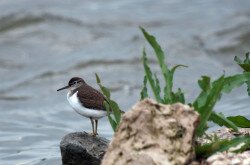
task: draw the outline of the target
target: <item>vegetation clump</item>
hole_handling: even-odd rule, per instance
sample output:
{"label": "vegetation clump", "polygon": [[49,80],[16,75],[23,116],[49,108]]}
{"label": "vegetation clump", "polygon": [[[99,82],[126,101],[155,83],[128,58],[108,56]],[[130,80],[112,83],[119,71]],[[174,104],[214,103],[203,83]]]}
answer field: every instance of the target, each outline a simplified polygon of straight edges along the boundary
{"label": "vegetation clump", "polygon": [[[241,73],[229,76],[222,75],[214,81],[208,76],[202,76],[198,81],[198,85],[201,89],[200,93],[193,102],[188,104],[195,109],[200,115],[200,123],[195,133],[196,137],[202,137],[208,128],[207,122],[210,121],[220,126],[224,126],[237,132],[239,128],[250,128],[250,121],[245,117],[239,115],[226,117],[221,113],[214,112],[214,107],[224,93],[229,93],[234,89],[245,84],[247,85],[247,92],[250,97],[250,64],[249,53],[246,54],[246,59],[242,60],[236,56],[234,60],[244,71]],[[147,58],[146,49],[144,48],[142,52],[142,61],[145,73],[141,93],[141,99],[149,98],[148,88],[149,86],[157,102],[164,104],[171,104],[179,102],[185,104],[185,95],[180,87],[177,91],[173,91],[173,79],[176,69],[180,67],[188,67],[184,65],[177,65],[171,68],[165,63],[165,55],[161,47],[156,40],[154,36],[149,34],[146,30],[141,27],[140,28],[145,38],[154,50],[164,81],[164,87],[161,87],[159,80],[156,74],[152,72]],[[211,155],[216,152],[228,151],[227,150],[232,147],[239,146],[234,152],[241,152],[250,148],[250,136],[242,136],[231,139],[222,140],[218,138],[213,138],[212,142],[205,144],[196,146],[196,155],[201,157],[206,157]],[[110,99],[110,91],[102,85],[97,74],[96,75],[97,82],[102,92],[106,96],[105,106],[108,112],[113,111],[113,116],[109,112],[108,119],[114,131],[115,131],[121,119],[121,112],[119,106],[115,101]]]}

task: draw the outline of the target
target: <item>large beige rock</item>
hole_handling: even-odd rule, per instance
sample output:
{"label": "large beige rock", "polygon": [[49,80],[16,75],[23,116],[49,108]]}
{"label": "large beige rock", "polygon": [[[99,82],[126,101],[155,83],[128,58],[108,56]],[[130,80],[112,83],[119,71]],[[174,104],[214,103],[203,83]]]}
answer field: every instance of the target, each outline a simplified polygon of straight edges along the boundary
{"label": "large beige rock", "polygon": [[181,104],[167,105],[159,104],[151,99],[147,99],[138,103],[129,111],[125,113],[118,129],[114,136],[102,161],[102,165],[176,165],[180,165],[188,163],[193,159],[195,155],[193,145],[194,141],[193,139],[195,128],[198,124],[199,116],[198,118],[198,113],[188,106]]}

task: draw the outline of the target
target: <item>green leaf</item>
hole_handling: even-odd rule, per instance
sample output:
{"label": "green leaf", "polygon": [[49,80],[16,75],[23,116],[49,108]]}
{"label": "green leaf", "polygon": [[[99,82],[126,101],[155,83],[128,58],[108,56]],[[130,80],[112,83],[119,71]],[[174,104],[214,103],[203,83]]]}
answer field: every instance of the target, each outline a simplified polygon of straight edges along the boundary
{"label": "green leaf", "polygon": [[224,85],[222,91],[226,93],[227,93],[231,92],[231,90],[242,85],[248,81],[250,81],[250,72],[244,72],[246,73],[238,74],[237,74],[233,76],[226,77],[225,80]]}
{"label": "green leaf", "polygon": [[110,102],[110,106],[115,118],[116,123],[120,123],[121,117],[121,111],[117,103],[111,100]]}
{"label": "green leaf", "polygon": [[117,125],[118,125],[115,121],[111,116],[112,115],[108,115],[108,119],[114,132],[116,131]]}
{"label": "green leaf", "polygon": [[250,52],[247,52],[246,55],[246,57],[244,61],[242,63],[242,60],[236,56],[235,55],[234,62],[235,60],[237,64],[246,72],[250,72],[250,59],[249,58]]}
{"label": "green leaf", "polygon": [[202,91],[206,92],[210,90],[211,86],[210,81],[210,77],[206,76],[202,76],[202,79],[197,81],[199,82],[198,83],[200,87],[202,90]]}
{"label": "green leaf", "polygon": [[152,72],[148,64],[148,61],[146,56],[145,47],[143,50],[143,55],[142,59],[144,68],[145,74],[147,78],[151,88],[155,97],[157,102],[161,103],[162,102],[161,99],[160,95],[158,94],[155,80],[153,79]]}
{"label": "green leaf", "polygon": [[[113,130],[115,131],[117,127],[120,122],[121,118],[121,111],[118,105],[115,101],[110,99],[111,94],[110,93],[109,89],[105,87],[102,84],[101,86],[101,82],[99,77],[96,73],[96,80],[105,98],[105,100],[103,104],[104,104],[106,111],[107,109],[108,116],[107,114],[108,118],[108,119]],[[112,111],[114,115],[114,119],[111,115],[111,111]]]}
{"label": "green leaf", "polygon": [[118,125],[112,117],[110,112],[110,108],[109,104],[105,101],[104,100],[104,104],[106,111],[107,109],[107,115],[108,113],[107,117],[108,115],[108,119],[112,128],[115,133],[117,126]]}
{"label": "green leaf", "polygon": [[111,114],[110,107],[109,103],[107,101],[103,101],[105,102],[103,103],[108,115],[110,115]]}
{"label": "green leaf", "polygon": [[250,81],[247,81],[246,84],[247,84],[247,88],[248,96],[250,96]]}
{"label": "green leaf", "polygon": [[148,97],[147,86],[147,78],[148,77],[144,76],[143,85],[143,87],[140,93],[141,97],[141,101],[142,100]]}
{"label": "green leaf", "polygon": [[103,93],[106,97],[106,98],[110,99],[110,93],[109,89],[103,86],[100,86],[101,89]]}
{"label": "green leaf", "polygon": [[168,81],[168,86],[167,87],[171,89],[172,92],[173,82],[173,77],[175,72],[177,68],[182,67],[187,67],[187,66],[179,64],[179,65],[174,66],[170,71],[168,74],[168,79],[167,77]]}
{"label": "green leaf", "polygon": [[[242,62],[243,61],[236,56],[234,60],[235,60],[240,67],[243,68],[244,72],[245,73],[249,73],[250,71],[250,61],[249,57],[250,53],[250,52],[246,53],[246,57],[244,61]],[[249,97],[250,95],[250,81],[249,78],[246,82],[247,86],[247,90]]]}
{"label": "green leaf", "polygon": [[140,26],[141,31],[142,31],[144,36],[147,40],[154,50],[163,75],[166,85],[164,89],[164,98],[165,102],[171,103],[171,97],[172,87],[173,85],[171,76],[170,71],[165,63],[165,56],[163,51],[161,47],[156,40],[154,36],[151,35],[147,32],[141,27]]}
{"label": "green leaf", "polygon": [[194,107],[200,114],[202,109],[200,108],[203,107],[206,103],[208,95],[209,92],[211,88],[210,77],[206,76],[202,76],[202,78],[198,80],[198,83],[200,87],[202,90],[198,97],[196,99],[193,104]]}
{"label": "green leaf", "polygon": [[231,128],[235,131],[238,131],[237,125],[235,125],[235,123],[231,121],[227,118],[221,113],[212,112],[209,118],[209,121],[211,121],[219,125],[220,126],[225,126],[229,128]]}
{"label": "green leaf", "polygon": [[242,61],[239,57],[235,56],[234,59],[234,60],[237,64],[241,64],[242,62]]}
{"label": "green leaf", "polygon": [[170,71],[173,76],[177,68],[182,67],[187,67],[189,66],[179,64],[179,65],[174,66],[171,70],[172,71]]}
{"label": "green leaf", "polygon": [[193,104],[194,108],[200,113],[201,113],[201,107],[203,107],[206,103],[209,91],[211,90],[211,86],[210,77],[206,76],[202,76],[201,79],[198,80],[198,83],[200,87],[202,90],[198,97],[195,100]]}
{"label": "green leaf", "polygon": [[[216,81],[212,83],[212,87],[211,87],[210,78],[206,76],[203,76],[201,80],[198,81],[200,88],[201,86],[202,91],[193,104],[194,108],[201,114],[203,114],[205,110],[204,111],[204,107],[207,102],[209,94],[211,94],[212,93],[211,88],[214,87],[218,82]],[[231,92],[231,90],[241,85],[250,79],[250,73],[245,72],[245,73],[227,77],[224,78],[223,86],[221,92],[225,92],[226,93]],[[237,125],[233,122],[229,120],[222,114],[218,114],[214,112],[212,112],[210,118],[209,116],[209,120],[221,126],[225,126],[233,129],[236,131],[238,130]],[[217,100],[221,99],[220,98],[220,95],[219,94]]]}
{"label": "green leaf", "polygon": [[205,104],[207,100],[207,96],[208,96],[207,92],[202,91],[199,95],[195,100],[193,104],[193,105],[196,111],[197,110],[200,114],[201,113],[201,109],[202,111],[201,106],[202,108]]}
{"label": "green leaf", "polygon": [[179,87],[178,90],[177,95],[178,93],[177,97],[178,95],[178,101],[184,104],[185,104],[185,98],[184,94]]}
{"label": "green leaf", "polygon": [[155,88],[157,95],[161,96],[160,95],[161,90],[160,86],[159,79],[158,79],[156,74],[154,74],[155,82],[155,87],[157,88]]}
{"label": "green leaf", "polygon": [[231,116],[226,118],[229,120],[239,127],[244,128],[250,128],[250,119],[249,121],[246,117],[238,115],[239,116]]}
{"label": "green leaf", "polygon": [[[245,72],[245,73],[227,77],[222,76],[218,79],[212,83],[209,76],[203,76],[201,80],[197,81],[201,89],[201,93],[199,95],[193,103],[194,108],[200,113],[201,118],[201,122],[199,126],[196,131],[197,135],[200,136],[203,134],[207,127],[207,121],[209,120],[222,126],[225,126],[233,129],[237,131],[238,129],[236,124],[227,118],[222,114],[213,112],[213,109],[216,103],[220,98],[222,94],[222,92],[227,93],[233,89],[240,86],[245,83],[248,85],[248,93],[250,96],[250,73]],[[165,56],[163,51],[161,47],[156,40],[154,36],[150,34],[142,28],[140,28],[144,36],[149,43],[152,47],[154,51],[164,79],[165,81],[165,85],[163,91],[164,95],[162,100],[161,95],[160,97],[161,92],[160,83],[155,73],[154,77],[148,63],[146,55],[145,48],[143,50],[143,64],[145,72],[144,82],[144,86],[141,92],[141,98],[149,97],[148,96],[146,85],[147,81],[148,81],[155,97],[157,102],[168,104],[179,102],[185,103],[184,93],[179,88],[177,92],[172,92],[173,84],[173,76],[176,69],[181,66],[187,67],[183,65],[176,65],[170,70],[165,62]],[[250,64],[249,53],[248,53],[245,60],[243,62],[237,57],[235,57],[235,61],[241,66]]]}
{"label": "green leaf", "polygon": [[100,79],[97,73],[95,73],[96,79],[96,81],[98,84],[101,83]]}
{"label": "green leaf", "polygon": [[172,100],[173,102],[171,103],[175,103],[179,102],[185,104],[185,98],[183,93],[179,87],[178,90],[176,93],[172,93]]}
{"label": "green leaf", "polygon": [[[195,147],[196,155],[198,158],[204,157],[202,158],[207,157],[217,152],[221,152],[226,151],[230,149],[233,152],[240,152],[245,151],[245,150],[250,148],[250,137],[248,136],[244,136],[246,137],[237,137],[230,140],[219,140],[211,143],[205,144],[201,146],[199,145]],[[231,147],[235,147],[234,151],[233,148]]]}
{"label": "green leaf", "polygon": [[247,72],[250,72],[250,64],[239,64],[242,69]]}
{"label": "green leaf", "polygon": [[221,76],[219,79],[214,82],[212,87],[207,97],[207,98],[206,102],[204,106],[200,107],[200,110],[197,111],[201,114],[200,115],[201,121],[197,129],[196,130],[196,134],[199,136],[203,135],[207,127],[207,122],[213,110],[213,108],[215,104],[220,97],[221,95],[221,91],[223,87],[224,81],[224,76]]}
{"label": "green leaf", "polygon": [[95,73],[96,79],[97,82],[102,92],[106,97],[108,99],[110,99],[110,93],[109,89],[101,85],[101,82],[99,77],[97,73]]}
{"label": "green leaf", "polygon": [[165,56],[163,51],[161,47],[158,43],[153,35],[151,35],[147,32],[146,31],[146,30],[141,27],[140,26],[141,32],[142,30],[144,36],[147,40],[154,50],[157,57],[159,63],[163,73],[164,74],[168,73],[166,71],[168,70],[164,60],[165,60]]}
{"label": "green leaf", "polygon": [[[188,67],[184,65],[177,65],[175,66],[170,70],[165,62],[165,56],[163,51],[161,47],[156,40],[156,38],[152,35],[149,34],[146,30],[141,27],[140,28],[145,38],[151,46],[153,49],[157,58],[158,63],[160,67],[165,83],[165,86],[163,90],[164,94],[163,99],[161,99],[160,94],[161,90],[158,79],[155,74],[155,81],[153,86],[152,84],[151,87],[154,86],[153,91],[154,95],[157,95],[156,99],[157,101],[162,103],[169,104],[173,103],[177,101],[184,101],[184,96],[177,92],[176,94],[180,94],[178,95],[178,99],[172,90],[173,86],[173,78],[175,70],[179,67]],[[149,79],[149,83],[151,84],[150,81]],[[182,100],[181,98],[182,96]]]}
{"label": "green leaf", "polygon": [[250,52],[247,52],[246,55],[246,57],[244,61],[244,64],[250,64],[250,59],[249,58]]}

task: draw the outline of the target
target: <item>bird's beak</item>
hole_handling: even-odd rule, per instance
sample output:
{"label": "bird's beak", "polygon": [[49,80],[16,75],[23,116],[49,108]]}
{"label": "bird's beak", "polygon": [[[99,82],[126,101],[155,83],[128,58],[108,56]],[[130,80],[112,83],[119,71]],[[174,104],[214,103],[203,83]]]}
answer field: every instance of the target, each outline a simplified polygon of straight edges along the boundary
{"label": "bird's beak", "polygon": [[58,91],[63,90],[69,88],[68,84],[67,86],[61,88],[56,91]]}

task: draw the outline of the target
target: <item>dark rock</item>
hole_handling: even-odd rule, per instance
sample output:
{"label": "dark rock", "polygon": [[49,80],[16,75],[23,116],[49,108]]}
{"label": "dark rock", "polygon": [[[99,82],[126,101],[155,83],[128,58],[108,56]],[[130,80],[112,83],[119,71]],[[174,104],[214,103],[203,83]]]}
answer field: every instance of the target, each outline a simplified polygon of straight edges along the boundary
{"label": "dark rock", "polygon": [[76,133],[71,133],[64,136],[60,144],[61,153],[62,159],[62,164],[65,165],[97,165],[101,164],[101,161],[106,151],[107,145],[108,147],[109,140],[106,139],[101,137],[95,137],[85,132],[74,132]]}

